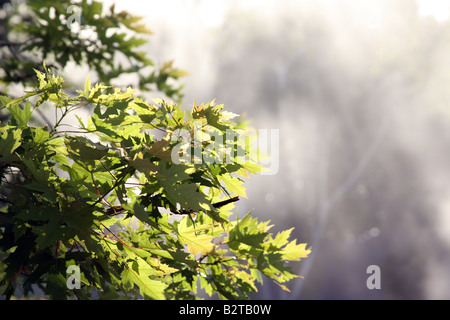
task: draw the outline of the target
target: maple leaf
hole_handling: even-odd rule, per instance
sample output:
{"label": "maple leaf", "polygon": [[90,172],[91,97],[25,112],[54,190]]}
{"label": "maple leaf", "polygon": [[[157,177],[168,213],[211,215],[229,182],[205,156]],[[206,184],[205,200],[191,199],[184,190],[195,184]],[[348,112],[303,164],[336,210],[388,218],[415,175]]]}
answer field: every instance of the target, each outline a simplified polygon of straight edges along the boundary
{"label": "maple leaf", "polygon": [[169,147],[170,140],[166,139],[162,139],[154,142],[150,147],[146,145],[146,147],[151,155],[152,155],[164,160],[171,161],[171,150]]}
{"label": "maple leaf", "polygon": [[211,242],[215,237],[207,234],[197,234],[193,226],[193,225],[188,226],[189,219],[186,217],[178,224],[178,237],[183,244],[187,245],[188,251],[195,257],[200,254],[205,255],[209,254],[215,250],[215,245]]}

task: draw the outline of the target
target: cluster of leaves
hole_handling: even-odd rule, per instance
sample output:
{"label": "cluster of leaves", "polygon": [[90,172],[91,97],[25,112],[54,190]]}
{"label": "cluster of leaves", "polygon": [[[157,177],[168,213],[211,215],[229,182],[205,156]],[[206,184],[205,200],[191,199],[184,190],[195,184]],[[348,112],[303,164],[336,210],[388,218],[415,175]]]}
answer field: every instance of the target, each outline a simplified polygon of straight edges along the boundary
{"label": "cluster of leaves", "polygon": [[[226,299],[246,298],[266,276],[287,290],[284,283],[299,276],[292,273],[287,263],[306,257],[309,252],[305,245],[289,239],[292,229],[275,234],[269,232],[269,222],[259,222],[248,213],[244,218],[231,219],[234,201],[245,194],[242,178],[260,172],[261,166],[255,163],[173,163],[172,152],[182,139],[181,131],[193,137],[199,129],[204,137],[216,130],[225,133],[228,129],[239,134],[246,130],[246,124],[232,121],[232,116],[213,102],[195,106],[191,111],[183,111],[179,105],[162,100],[154,100],[152,104],[136,96],[131,88],[123,90],[100,84],[92,85],[88,79],[83,90],[72,96],[63,91],[63,79],[44,66],[44,72],[36,71],[40,85],[17,100],[0,95],[0,108],[10,113],[9,123],[0,125],[0,165],[1,187],[6,196],[1,196],[0,235],[0,287],[8,298],[14,294],[20,286],[27,295],[39,287],[52,299],[63,299],[76,296],[80,299],[93,298],[194,299],[202,292]],[[43,102],[56,108],[54,126],[30,126],[33,113]],[[93,113],[84,120],[77,115],[79,126],[64,131],[67,115],[87,106],[93,106]],[[73,265],[80,267],[82,288],[70,290],[67,286],[67,268]],[[234,138],[231,150],[243,149],[248,152],[249,146]],[[208,141],[202,141],[202,153],[208,148]]]}
{"label": "cluster of leaves", "polygon": [[142,19],[125,11],[116,12],[114,5],[105,10],[101,1],[81,1],[65,0],[59,1],[35,0],[30,1],[6,1],[9,5],[0,6],[3,34],[0,38],[0,69],[4,70],[0,77],[0,81],[5,84],[14,83],[31,84],[35,76],[34,69],[46,60],[48,65],[63,69],[69,61],[79,65],[86,65],[96,72],[99,82],[109,85],[122,79],[128,75],[130,83],[125,83],[124,87],[132,84],[143,92],[157,91],[176,101],[182,98],[182,86],[173,81],[187,73],[174,67],[171,60],[157,67],[148,57],[145,51],[138,49],[148,41],[141,36],[152,33],[141,21]]}

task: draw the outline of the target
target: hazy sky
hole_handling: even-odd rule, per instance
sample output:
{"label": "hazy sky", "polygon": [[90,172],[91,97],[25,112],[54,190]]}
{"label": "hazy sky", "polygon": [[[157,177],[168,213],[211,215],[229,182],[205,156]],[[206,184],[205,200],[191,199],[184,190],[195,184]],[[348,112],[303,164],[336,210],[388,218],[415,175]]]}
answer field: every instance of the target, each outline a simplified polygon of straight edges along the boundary
{"label": "hazy sky", "polygon": [[[155,18],[162,15],[166,18],[170,18],[170,23],[177,24],[190,19],[186,14],[185,8],[194,4],[199,4],[198,9],[204,24],[211,26],[215,26],[220,23],[226,8],[238,6],[244,9],[255,7],[270,7],[270,5],[276,3],[272,0],[245,0],[241,1],[219,0],[210,0],[206,1],[198,0],[174,0],[168,1],[150,0],[146,1],[138,0],[105,0],[104,2],[108,4],[113,2],[117,3],[117,7],[127,9],[140,15]],[[419,5],[419,13],[424,16],[434,16],[439,22],[449,18],[450,1],[446,0],[415,0]],[[376,6],[377,0],[364,0],[368,8]],[[330,3],[335,0],[314,0],[315,2]],[[310,2],[313,0],[300,0],[300,2]],[[275,5],[281,5],[278,0]]]}

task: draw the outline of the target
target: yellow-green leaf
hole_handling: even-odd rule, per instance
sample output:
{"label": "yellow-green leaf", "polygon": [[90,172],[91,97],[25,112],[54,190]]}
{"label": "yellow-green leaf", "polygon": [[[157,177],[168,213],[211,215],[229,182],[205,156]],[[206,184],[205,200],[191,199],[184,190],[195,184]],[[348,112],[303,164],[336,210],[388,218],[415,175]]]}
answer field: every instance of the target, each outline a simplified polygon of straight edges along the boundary
{"label": "yellow-green leaf", "polygon": [[228,191],[237,195],[240,196],[247,198],[245,190],[245,187],[242,186],[243,182],[243,181],[238,178],[233,177],[229,174],[225,174],[220,176],[220,179],[224,182],[226,187]]}
{"label": "yellow-green leaf", "polygon": [[289,242],[281,252],[282,254],[282,259],[286,260],[297,261],[301,259],[301,258],[305,258],[309,255],[311,251],[310,249],[306,249],[306,243],[295,244],[297,240],[292,240],[294,241]]}
{"label": "yellow-green leaf", "polygon": [[167,286],[167,285],[159,281],[150,279],[149,276],[149,271],[146,264],[143,260],[138,260],[140,262],[134,261],[128,265],[128,267],[123,270],[121,274],[122,282],[124,284],[125,288],[132,289],[135,283],[139,288],[142,296],[147,299],[162,300],[166,299],[164,292]]}
{"label": "yellow-green leaf", "polygon": [[188,251],[195,257],[199,254],[203,255],[207,255],[215,250],[215,245],[211,242],[215,237],[207,234],[197,234],[193,226],[193,225],[188,226],[189,217],[185,217],[178,225],[178,238],[182,244],[187,245]]}
{"label": "yellow-green leaf", "polygon": [[86,80],[84,89],[85,91],[85,96],[88,97],[89,97],[89,93],[91,85],[90,76],[91,75],[88,75],[87,80]]}

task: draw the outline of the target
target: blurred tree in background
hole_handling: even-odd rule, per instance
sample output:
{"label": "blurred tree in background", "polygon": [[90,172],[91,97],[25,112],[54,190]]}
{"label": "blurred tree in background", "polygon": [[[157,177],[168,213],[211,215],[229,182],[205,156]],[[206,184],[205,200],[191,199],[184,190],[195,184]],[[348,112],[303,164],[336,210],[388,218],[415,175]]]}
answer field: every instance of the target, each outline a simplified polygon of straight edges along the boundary
{"label": "blurred tree in background", "polygon": [[[94,78],[106,85],[114,84],[123,87],[131,85],[142,91],[158,91],[175,100],[180,100],[182,86],[174,81],[187,73],[174,67],[172,61],[167,61],[158,68],[141,47],[148,41],[141,36],[153,33],[141,22],[141,18],[124,11],[117,12],[114,5],[107,9],[99,1],[60,1],[56,2],[43,0],[27,1],[2,1],[2,11],[0,29],[0,84],[5,92],[7,86],[11,83],[29,85],[35,80],[35,70],[42,61],[46,61],[48,67],[55,67],[63,71],[69,62],[79,65],[87,65]],[[129,79],[124,81],[118,78]]]}

